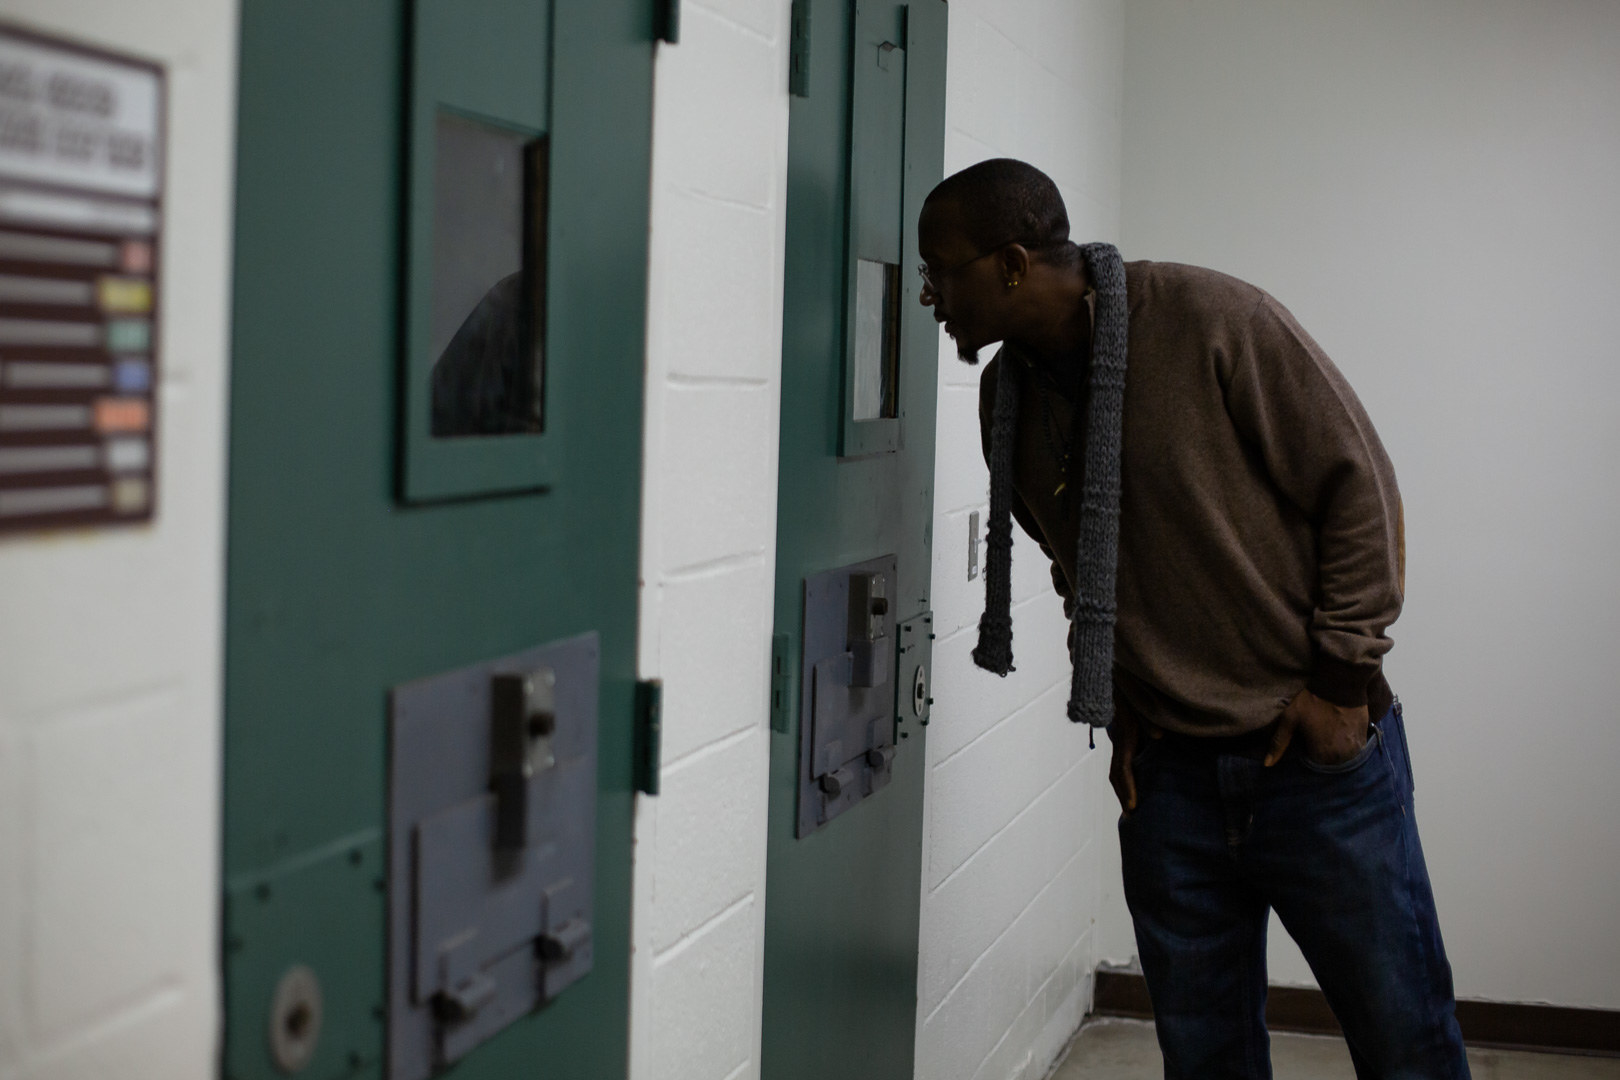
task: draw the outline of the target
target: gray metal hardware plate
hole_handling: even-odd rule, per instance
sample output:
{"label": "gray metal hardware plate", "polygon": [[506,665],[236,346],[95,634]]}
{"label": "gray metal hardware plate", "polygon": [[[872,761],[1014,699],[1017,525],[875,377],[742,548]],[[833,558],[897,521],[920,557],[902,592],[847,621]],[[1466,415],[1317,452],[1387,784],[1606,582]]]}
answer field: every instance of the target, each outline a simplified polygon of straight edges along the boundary
{"label": "gray metal hardware plate", "polygon": [[[889,783],[895,744],[895,601],[898,584],[896,556],[889,555],[806,577],[802,661],[797,836],[806,837]],[[852,652],[850,605],[852,576],[876,573],[884,578],[886,605],[879,619],[882,636],[877,643],[870,686],[857,686],[857,654]]]}
{"label": "gray metal hardware plate", "polygon": [[928,611],[900,624],[898,628],[897,691],[896,711],[901,733],[906,733],[908,723],[925,726],[929,723],[932,701],[932,649],[935,636],[932,611]]}
{"label": "gray metal hardware plate", "polygon": [[[597,635],[591,633],[394,688],[391,697],[388,1080],[421,1080],[454,1062],[518,1018],[551,999],[590,970],[594,873],[599,655]],[[525,674],[546,669],[555,673],[555,728],[549,739],[551,766],[537,769],[526,782],[526,845],[503,848],[497,844],[497,797],[492,791],[492,681],[498,674]]]}

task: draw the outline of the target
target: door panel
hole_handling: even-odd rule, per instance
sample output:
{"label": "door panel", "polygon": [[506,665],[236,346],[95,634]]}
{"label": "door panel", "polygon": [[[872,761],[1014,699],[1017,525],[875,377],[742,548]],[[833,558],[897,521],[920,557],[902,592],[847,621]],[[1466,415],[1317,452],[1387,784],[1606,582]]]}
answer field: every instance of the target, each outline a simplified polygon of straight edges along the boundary
{"label": "door panel", "polygon": [[[407,244],[413,62],[410,5],[379,0],[248,0],[243,4],[231,421],[224,820],[226,1023],[224,1074],[245,1079],[278,1076],[266,1032],[276,990],[292,967],[307,966],[320,986],[320,1033],[302,1077],[385,1076],[387,879],[408,869],[386,861],[390,689],[433,675],[593,632],[600,642],[595,827],[594,970],[555,1000],[472,1052],[450,1071],[455,1077],[622,1077],[627,1035],[632,720],[651,88],[651,3],[640,0],[491,0],[438,7],[437,16],[472,36],[515,12],[531,39],[497,58],[539,69],[498,91],[524,98],[549,141],[547,260],[572,272],[546,275],[546,365],[547,483],[507,484],[506,464],[439,462],[439,501],[405,501],[413,417],[401,372],[411,372],[410,269],[421,254]],[[528,435],[499,436],[490,445],[521,443]]]}
{"label": "door panel", "polygon": [[[915,216],[942,169],[946,5],[940,0],[854,4],[846,0],[800,0],[794,22],[809,33],[807,95],[791,101],[775,633],[782,694],[771,758],[762,1075],[768,1080],[857,1076],[871,1080],[911,1080],[914,1048],[926,702],[913,703],[916,669],[926,651],[897,639],[928,632],[936,374],[939,332],[917,299]],[[844,661],[824,619],[808,615],[805,601],[832,592],[838,605],[867,587],[854,575],[892,572],[881,631],[890,637],[888,714],[894,719],[892,762],[853,767],[864,797],[800,828],[801,789],[823,764],[801,759],[817,745],[799,726],[812,723],[812,692],[800,670],[861,688],[861,643],[852,609]],[[870,407],[870,382],[857,409],[859,329],[862,262],[896,265],[894,404],[889,417]],[[804,654],[807,628],[814,628],[813,656]],[[838,690],[861,708],[862,692]]]}

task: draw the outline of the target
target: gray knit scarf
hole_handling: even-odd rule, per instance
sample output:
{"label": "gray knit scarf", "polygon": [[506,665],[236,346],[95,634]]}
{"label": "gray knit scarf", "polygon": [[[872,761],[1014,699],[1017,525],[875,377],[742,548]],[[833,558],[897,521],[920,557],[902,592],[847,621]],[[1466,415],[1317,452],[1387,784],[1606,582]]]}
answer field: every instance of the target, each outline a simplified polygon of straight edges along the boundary
{"label": "gray knit scarf", "polygon": [[[1080,245],[1085,270],[1097,296],[1093,337],[1073,613],[1072,680],[1067,712],[1071,721],[1105,727],[1113,718],[1112,674],[1115,618],[1123,406],[1127,361],[1128,314],[1124,265],[1118,250],[1108,243]],[[986,605],[979,626],[979,639],[972,655],[977,666],[1004,676],[1013,670],[1010,605],[1012,465],[1019,411],[1017,385],[1011,358],[1004,354],[998,368],[996,400],[991,420],[990,505],[985,573]]]}

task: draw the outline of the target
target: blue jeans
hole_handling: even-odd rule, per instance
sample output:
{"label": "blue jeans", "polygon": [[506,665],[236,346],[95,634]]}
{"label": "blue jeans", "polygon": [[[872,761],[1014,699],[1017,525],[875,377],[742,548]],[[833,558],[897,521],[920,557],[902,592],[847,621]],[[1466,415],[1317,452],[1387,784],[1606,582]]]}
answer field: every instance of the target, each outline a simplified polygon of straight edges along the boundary
{"label": "blue jeans", "polygon": [[1298,737],[1282,760],[1266,769],[1258,759],[1180,735],[1141,741],[1135,765],[1138,807],[1119,819],[1124,885],[1169,1080],[1223,1077],[1270,1080],[1269,1040],[1265,1024],[1267,922],[1273,909],[1303,952],[1343,1030],[1360,1080],[1407,1078],[1468,1078],[1469,1071],[1457,1022],[1450,966],[1445,955],[1413,810],[1413,782],[1399,703],[1371,729],[1366,749],[1346,763],[1326,767],[1307,760]]}

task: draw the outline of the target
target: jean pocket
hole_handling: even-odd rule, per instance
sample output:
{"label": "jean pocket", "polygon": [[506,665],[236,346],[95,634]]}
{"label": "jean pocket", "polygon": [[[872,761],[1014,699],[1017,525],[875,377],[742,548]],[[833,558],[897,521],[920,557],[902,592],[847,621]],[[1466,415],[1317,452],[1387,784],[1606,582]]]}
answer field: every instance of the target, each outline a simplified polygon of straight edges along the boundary
{"label": "jean pocket", "polygon": [[1335,763],[1319,763],[1310,759],[1301,747],[1299,755],[1300,762],[1306,769],[1320,774],[1337,775],[1355,771],[1367,763],[1377,751],[1382,738],[1382,732],[1376,724],[1369,724],[1367,742],[1354,756],[1344,761]]}
{"label": "jean pocket", "polygon": [[1143,732],[1133,755],[1133,768],[1155,759],[1159,755],[1163,741],[1163,737],[1156,739]]}

